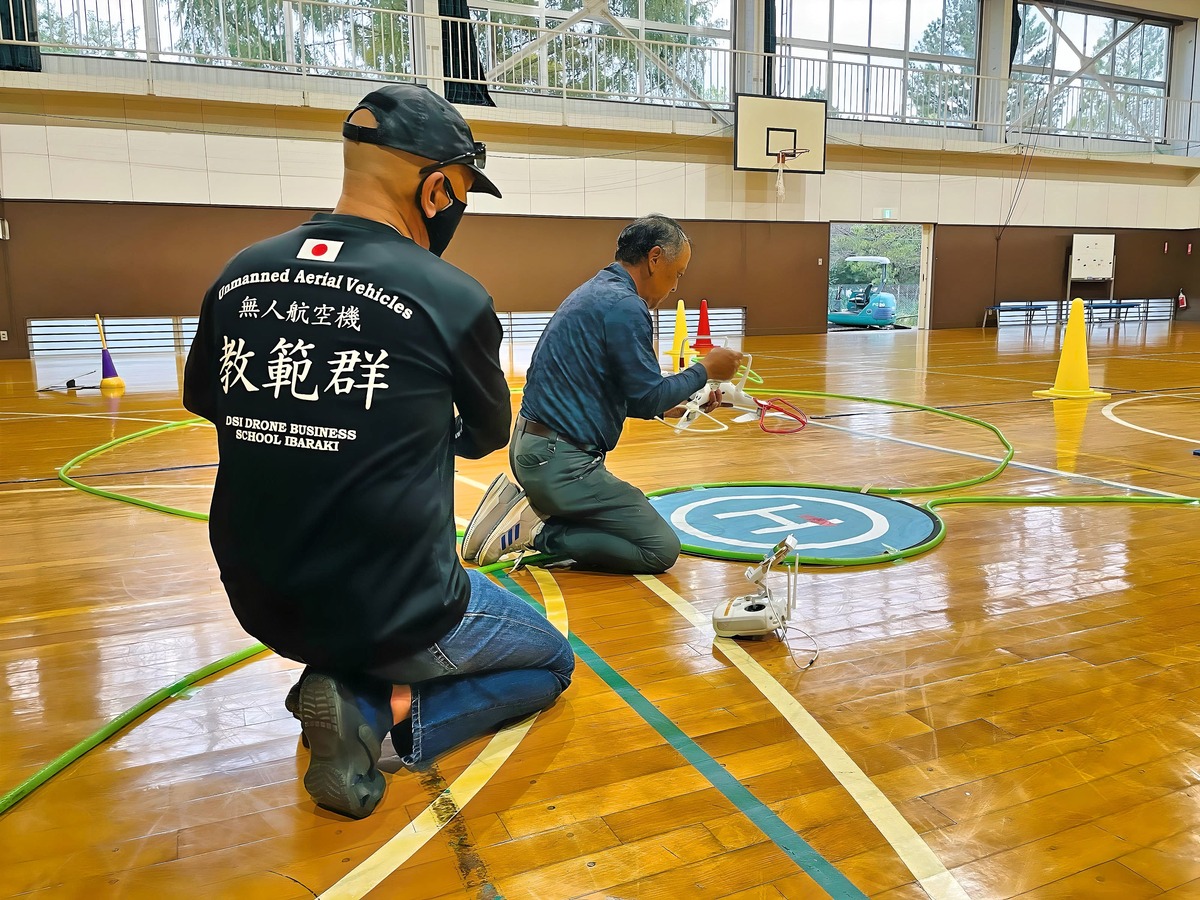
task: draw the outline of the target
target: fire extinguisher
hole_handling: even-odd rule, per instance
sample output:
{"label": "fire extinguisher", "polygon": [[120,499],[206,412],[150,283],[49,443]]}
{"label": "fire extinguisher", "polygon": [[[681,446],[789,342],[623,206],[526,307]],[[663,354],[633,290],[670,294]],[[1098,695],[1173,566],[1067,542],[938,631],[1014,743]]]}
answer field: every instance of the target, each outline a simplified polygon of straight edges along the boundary
{"label": "fire extinguisher", "polygon": [[1181,288],[1178,295],[1177,302],[1178,309],[1184,310],[1188,308],[1187,299],[1183,289]]}

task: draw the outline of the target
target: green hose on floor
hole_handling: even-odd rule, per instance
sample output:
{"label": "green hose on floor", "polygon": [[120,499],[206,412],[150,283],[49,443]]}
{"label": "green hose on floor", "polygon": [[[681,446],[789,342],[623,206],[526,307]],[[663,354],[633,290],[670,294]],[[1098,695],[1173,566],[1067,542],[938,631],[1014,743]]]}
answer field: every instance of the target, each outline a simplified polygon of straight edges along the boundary
{"label": "green hose on floor", "polygon": [[[267,650],[263,644],[256,643],[201,668],[152,694],[61,755],[51,763],[0,797],[1,815],[68,765],[164,701],[177,695],[192,685]],[[782,482],[743,481],[723,483],[729,486],[773,486],[830,489],[896,496],[922,494],[960,489],[984,483],[998,477],[1007,467],[1016,451],[999,429],[989,423],[962,414],[914,403],[849,395],[795,390],[772,391],[779,396],[826,398],[893,406],[927,412],[972,424],[992,432],[999,440],[1006,452],[1000,463],[990,472],[975,478],[926,487],[886,488]],[[78,455],[63,466],[58,473],[59,479],[71,487],[107,499],[134,505],[166,514],[207,522],[208,514],[173,507],[88,485],[71,477],[70,472],[83,463],[122,444],[175,429],[209,424],[204,419],[189,419],[157,426],[113,440]],[[1173,505],[1198,504],[1200,498],[1182,497],[1069,496],[1012,497],[1001,496],[962,496],[929,500],[923,506],[931,512],[942,506],[970,504],[1058,505],[1115,503]],[[945,523],[937,516],[940,526],[938,533],[922,545],[892,554],[859,559],[837,560],[837,565],[860,565],[890,561],[926,552],[945,538]],[[484,574],[508,568],[513,563],[505,562],[482,567]],[[651,492],[648,497],[690,488],[715,485],[690,485]],[[537,557],[526,561],[537,563]]]}

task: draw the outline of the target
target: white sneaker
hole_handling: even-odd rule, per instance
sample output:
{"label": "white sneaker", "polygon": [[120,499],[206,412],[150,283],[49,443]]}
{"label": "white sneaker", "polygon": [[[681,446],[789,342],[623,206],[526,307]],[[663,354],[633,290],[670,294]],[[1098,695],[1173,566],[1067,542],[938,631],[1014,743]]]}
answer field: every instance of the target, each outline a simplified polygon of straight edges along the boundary
{"label": "white sneaker", "polygon": [[544,523],[529,503],[522,491],[516,501],[483,542],[476,561],[481,566],[489,565],[512,553],[528,551],[533,549],[533,539],[542,529]]}
{"label": "white sneaker", "polygon": [[487,489],[481,502],[464,531],[461,548],[461,555],[464,560],[470,562],[475,560],[485,539],[489,536],[500,520],[510,510],[522,493],[519,487],[511,482],[503,472],[493,480]]}

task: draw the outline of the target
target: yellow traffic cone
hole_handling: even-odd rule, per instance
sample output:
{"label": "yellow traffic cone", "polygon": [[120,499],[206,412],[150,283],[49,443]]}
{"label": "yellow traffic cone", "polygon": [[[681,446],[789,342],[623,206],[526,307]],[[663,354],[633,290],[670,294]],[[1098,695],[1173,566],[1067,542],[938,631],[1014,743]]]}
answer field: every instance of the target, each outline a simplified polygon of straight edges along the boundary
{"label": "yellow traffic cone", "polygon": [[673,373],[681,371],[681,360],[684,354],[684,349],[688,342],[685,305],[683,300],[678,300],[677,306],[675,327],[670,351],[666,355],[670,356]]}
{"label": "yellow traffic cone", "polygon": [[1035,397],[1071,399],[1107,399],[1112,395],[1090,388],[1089,382],[1083,300],[1075,297],[1071,304],[1061,355],[1054,385],[1051,389],[1032,392]]}

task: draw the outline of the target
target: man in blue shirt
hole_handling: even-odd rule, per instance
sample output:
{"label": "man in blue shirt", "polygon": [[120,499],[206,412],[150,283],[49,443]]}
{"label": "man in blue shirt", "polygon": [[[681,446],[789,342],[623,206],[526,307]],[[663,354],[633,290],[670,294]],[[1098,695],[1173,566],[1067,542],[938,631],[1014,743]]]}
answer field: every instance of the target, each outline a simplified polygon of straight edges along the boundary
{"label": "man in blue shirt", "polygon": [[509,448],[510,465],[519,485],[510,484],[503,473],[492,483],[464,535],[462,556],[485,566],[512,552],[533,550],[569,560],[586,569],[623,573],[660,573],[673,566],[681,545],[670,525],[656,512],[639,489],[613,476],[604,465],[605,455],[617,445],[626,416],[649,419],[662,415],[711,382],[732,379],[743,355],[720,347],[684,371],[663,377],[655,355],[650,311],[675,290],[691,259],[691,243],[677,222],[665,216],[652,214],[628,225],[617,239],[616,261],[573,292],[558,309],[537,344],[530,365],[520,413]]}

